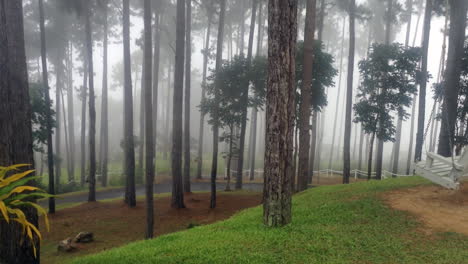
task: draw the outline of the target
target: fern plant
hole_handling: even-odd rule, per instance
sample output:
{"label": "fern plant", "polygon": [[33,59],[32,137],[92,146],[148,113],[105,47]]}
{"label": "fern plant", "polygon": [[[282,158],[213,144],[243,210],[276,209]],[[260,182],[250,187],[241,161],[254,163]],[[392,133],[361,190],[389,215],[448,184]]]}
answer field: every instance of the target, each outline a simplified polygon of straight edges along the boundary
{"label": "fern plant", "polygon": [[31,170],[23,171],[18,170],[23,167],[30,166],[27,164],[19,164],[7,167],[0,167],[0,221],[6,221],[7,223],[16,222],[20,224],[23,230],[23,234],[25,234],[33,246],[34,256],[37,255],[35,244],[35,240],[36,236],[41,242],[42,237],[40,232],[35,225],[28,221],[23,210],[26,208],[35,208],[39,214],[44,214],[45,224],[48,231],[49,229],[49,223],[46,210],[34,202],[32,199],[52,197],[44,191],[36,187],[24,185],[31,181],[40,177],[30,176],[35,171]]}

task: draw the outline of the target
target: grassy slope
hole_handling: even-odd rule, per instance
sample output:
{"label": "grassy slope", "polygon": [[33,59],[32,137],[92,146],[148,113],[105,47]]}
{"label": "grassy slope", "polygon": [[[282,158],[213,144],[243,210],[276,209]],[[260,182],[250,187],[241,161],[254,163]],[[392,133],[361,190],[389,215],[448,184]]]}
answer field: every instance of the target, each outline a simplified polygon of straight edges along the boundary
{"label": "grassy slope", "polygon": [[464,263],[468,258],[468,237],[452,233],[441,233],[429,236],[416,230],[421,226],[415,219],[403,212],[391,210],[382,203],[378,196],[383,191],[399,188],[404,188],[428,183],[417,177],[394,179],[345,185],[320,187],[295,195],[293,201],[293,223],[283,228],[273,229],[264,227],[262,223],[262,207],[245,210],[228,220],[214,224],[163,236],[153,240],[132,243],[124,247],[75,260],[74,264],[95,263],[271,263]]}

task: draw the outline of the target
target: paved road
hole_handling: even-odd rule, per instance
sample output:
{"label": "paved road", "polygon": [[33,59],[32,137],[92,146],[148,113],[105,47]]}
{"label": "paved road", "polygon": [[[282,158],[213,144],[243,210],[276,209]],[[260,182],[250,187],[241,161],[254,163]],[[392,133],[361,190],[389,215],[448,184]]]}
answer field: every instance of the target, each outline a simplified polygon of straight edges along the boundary
{"label": "paved road", "polygon": [[[100,200],[124,197],[125,188],[120,188],[101,191],[96,192],[96,198],[98,201]],[[82,193],[77,195],[67,196],[62,198],[56,199],[56,205],[72,203],[86,202],[88,197],[87,193]],[[211,186],[209,182],[191,182],[191,191],[210,191],[210,186]],[[172,183],[168,182],[166,183],[156,184],[154,187],[154,191],[156,194],[161,193],[167,193],[172,191]],[[263,183],[243,183],[243,190],[258,191],[263,191]],[[145,195],[145,185],[140,185],[136,187],[136,196]],[[225,186],[225,183],[217,183],[217,190],[224,190]],[[38,203],[42,206],[47,206],[48,204],[47,200],[44,200]],[[231,183],[231,188],[234,188],[234,183]]]}

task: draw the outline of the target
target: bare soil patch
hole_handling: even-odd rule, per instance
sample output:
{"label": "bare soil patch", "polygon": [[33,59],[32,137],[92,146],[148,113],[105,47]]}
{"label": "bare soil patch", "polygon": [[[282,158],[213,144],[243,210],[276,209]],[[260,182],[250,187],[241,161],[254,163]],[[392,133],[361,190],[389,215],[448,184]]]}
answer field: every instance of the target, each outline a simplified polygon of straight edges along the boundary
{"label": "bare soil patch", "polygon": [[[114,202],[99,202],[87,203],[71,208],[60,210],[54,215],[49,216],[51,229],[49,233],[42,228],[44,238],[41,250],[41,259],[43,263],[63,263],[68,259],[102,251],[108,249],[126,244],[133,241],[144,239],[146,218],[144,201],[138,201],[136,208],[129,208],[121,201]],[[240,210],[261,204],[261,193],[237,193],[233,192],[228,194],[217,194],[217,208],[209,209],[210,194],[185,194],[185,209],[174,209],[170,207],[171,197],[155,198],[155,236],[187,229],[189,225],[204,225],[228,218]],[[69,237],[73,237],[80,231],[94,232],[95,241],[87,244],[79,244],[79,248],[75,252],[67,253],[57,252],[57,245],[59,241]],[[44,227],[43,218],[39,226]]]}
{"label": "bare soil patch", "polygon": [[384,199],[392,208],[409,212],[414,215],[424,223],[425,227],[423,231],[429,234],[436,232],[456,232],[468,235],[468,183],[464,183],[459,190],[449,190],[439,186],[423,186],[409,189],[392,191],[385,194]]}

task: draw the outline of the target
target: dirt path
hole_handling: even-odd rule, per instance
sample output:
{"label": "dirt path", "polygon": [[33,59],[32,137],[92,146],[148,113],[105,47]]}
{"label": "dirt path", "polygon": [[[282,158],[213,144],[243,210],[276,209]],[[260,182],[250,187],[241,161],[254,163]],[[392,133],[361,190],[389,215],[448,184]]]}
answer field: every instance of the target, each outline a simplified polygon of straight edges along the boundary
{"label": "dirt path", "polygon": [[[125,188],[123,187],[114,189],[99,191],[95,194],[98,201],[107,199],[111,199],[115,198],[124,197]],[[81,194],[67,196],[57,199],[56,200],[56,205],[86,202],[88,198],[88,193],[79,193]],[[166,193],[171,192],[172,188],[172,184],[168,182],[163,183],[155,184],[154,189],[155,194]],[[191,190],[195,192],[200,191],[210,191],[210,186],[211,186],[209,182],[191,182]],[[263,183],[243,183],[243,190],[256,191],[263,191]],[[145,185],[140,185],[136,187],[136,196],[145,195]],[[226,184],[221,182],[222,183],[217,183],[217,190],[224,190]],[[47,200],[40,201],[40,205],[47,209],[48,205]]]}
{"label": "dirt path", "polygon": [[384,198],[389,205],[394,209],[406,211],[418,217],[425,225],[424,231],[429,233],[438,232],[456,232],[468,235],[468,184],[466,184],[457,191],[449,190],[439,186],[423,186],[409,189],[393,191],[385,194]]}
{"label": "dirt path", "polygon": [[[71,208],[60,210],[54,215],[49,216],[51,228],[50,232],[43,232],[44,238],[41,248],[41,262],[46,264],[63,263],[72,258],[94,253],[126,244],[133,241],[144,239],[146,213],[143,201],[138,201],[136,208],[129,208],[120,201],[103,203],[97,202],[87,203]],[[228,218],[240,210],[261,204],[261,194],[257,192],[248,193],[244,192],[240,193],[233,192],[231,193],[220,193],[217,197],[217,208],[209,209],[210,194],[206,193],[200,194],[189,194],[185,196],[186,209],[174,209],[170,207],[170,197],[159,198],[155,200],[155,236],[174,232],[186,229],[191,225],[204,225]],[[77,250],[69,253],[57,252],[57,242],[66,238],[75,236],[80,231],[94,232],[95,241],[88,244],[79,244]],[[39,226],[44,227],[42,219]]]}

